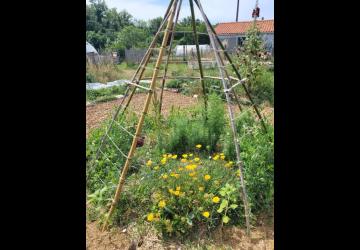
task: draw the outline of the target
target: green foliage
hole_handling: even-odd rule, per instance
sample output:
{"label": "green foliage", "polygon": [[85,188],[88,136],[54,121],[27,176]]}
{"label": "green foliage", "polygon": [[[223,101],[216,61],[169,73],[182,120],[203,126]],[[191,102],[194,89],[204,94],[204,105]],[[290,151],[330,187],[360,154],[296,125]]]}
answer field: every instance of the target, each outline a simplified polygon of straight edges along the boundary
{"label": "green foliage", "polygon": [[273,104],[273,91],[274,85],[273,73],[264,66],[264,62],[261,56],[266,52],[264,48],[264,44],[262,39],[261,39],[259,30],[257,26],[252,26],[248,31],[246,35],[246,39],[243,45],[240,49],[239,57],[235,59],[240,66],[241,64],[240,70],[241,74],[248,79],[246,84],[250,93],[254,98],[257,104],[267,101]]}
{"label": "green foliage", "polygon": [[148,46],[149,45],[149,41],[147,33],[143,29],[136,27],[130,26],[128,26],[124,28],[118,33],[117,38],[113,46],[115,48],[128,48],[126,49],[135,48],[144,48]]}
{"label": "green foliage", "polygon": [[[257,212],[271,208],[273,199],[273,179],[274,175],[273,170],[274,165],[273,130],[272,126],[267,126],[269,132],[266,134],[258,121],[256,121],[250,111],[248,110],[240,115],[236,120],[236,126],[239,137],[241,154],[240,155],[244,163],[244,175],[246,182],[249,199],[251,202],[252,211]],[[228,129],[224,141],[224,152],[227,157],[232,160],[236,160],[234,143],[230,129]]]}
{"label": "green foliage", "polygon": [[86,90],[86,100],[89,101],[94,101],[99,102],[109,100],[114,100],[116,95],[124,94],[125,90],[126,87],[122,85],[123,86],[114,86],[110,88],[106,88],[94,90],[92,89]]}
{"label": "green foliage", "polygon": [[[125,157],[121,154],[111,141],[106,142],[102,149],[103,153],[99,152],[99,157],[95,162],[94,158],[100,145],[102,137],[104,136],[105,128],[109,127],[110,119],[109,121],[104,122],[101,127],[96,129],[92,132],[87,140],[86,148],[87,164],[87,187],[90,192],[94,192],[99,189],[103,188],[104,184],[110,186],[116,185],[119,177],[119,170],[123,165],[125,161]],[[110,129],[109,135],[122,152],[128,152],[130,148],[133,137],[119,129]],[[135,133],[136,123],[137,120],[135,114],[130,113],[124,118],[118,119],[117,122],[127,128],[130,133]]]}
{"label": "green foliage", "polygon": [[92,0],[89,5],[86,6],[86,37],[87,41],[91,43],[96,49],[100,50],[104,49],[113,42],[116,38],[116,33],[123,29],[124,27],[132,24],[132,17],[129,13],[125,11],[117,12],[115,8],[109,9],[104,1],[100,0]]}
{"label": "green foliage", "polygon": [[169,88],[175,88],[179,90],[180,91],[184,90],[183,89],[183,85],[187,82],[187,80],[179,79],[174,79],[176,80],[171,80],[166,83],[166,87]]}
{"label": "green foliage", "polygon": [[169,134],[166,135],[166,139],[167,143],[162,150],[167,152],[178,153],[186,152],[198,144],[204,145],[208,151],[213,152],[216,150],[218,142],[223,131],[225,121],[223,105],[221,101],[216,95],[210,95],[209,97],[208,120],[206,121],[200,106],[196,109],[189,112],[182,112],[178,110],[173,110],[169,117],[167,126],[170,128]]}
{"label": "green foliage", "polygon": [[[118,213],[113,217],[113,222],[118,221],[120,215],[122,219],[127,211],[132,211],[134,217],[141,218],[149,223],[153,223],[158,230],[165,236],[186,236],[197,230],[201,225],[205,225],[208,229],[212,229],[219,225],[224,217],[222,214],[215,212],[220,208],[223,197],[219,192],[228,187],[227,183],[232,183],[231,186],[238,190],[239,187],[236,175],[236,169],[224,159],[215,158],[221,154],[214,155],[212,160],[201,158],[196,148],[195,152],[182,155],[167,154],[151,158],[140,170],[140,171],[129,177],[128,182],[129,184],[119,203]],[[233,218],[235,223],[236,214],[241,212],[241,202],[238,191],[231,193],[231,200],[228,194],[223,198],[237,204],[229,204],[236,213],[225,215]],[[129,203],[130,200],[134,200],[138,203]]]}

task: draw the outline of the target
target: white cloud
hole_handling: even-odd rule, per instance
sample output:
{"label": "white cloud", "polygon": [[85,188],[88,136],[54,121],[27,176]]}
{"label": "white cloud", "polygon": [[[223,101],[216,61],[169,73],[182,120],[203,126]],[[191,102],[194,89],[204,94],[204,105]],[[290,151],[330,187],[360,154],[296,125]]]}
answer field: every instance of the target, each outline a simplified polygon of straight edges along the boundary
{"label": "white cloud", "polygon": [[[170,1],[148,0],[105,0],[106,4],[111,8],[117,8],[118,12],[124,9],[126,10],[137,19],[147,20],[153,18],[160,16],[163,16],[169,2]],[[207,16],[212,23],[235,21],[237,0],[201,0],[201,3]],[[239,15],[239,20],[251,20],[251,13],[255,4],[255,0],[240,0]],[[274,0],[263,0],[259,1],[260,13],[260,17],[264,17],[266,19],[274,19]],[[183,0],[182,9],[181,8],[180,18],[182,18],[190,15],[189,0]],[[195,4],[195,14],[197,18],[202,19],[202,18]]]}

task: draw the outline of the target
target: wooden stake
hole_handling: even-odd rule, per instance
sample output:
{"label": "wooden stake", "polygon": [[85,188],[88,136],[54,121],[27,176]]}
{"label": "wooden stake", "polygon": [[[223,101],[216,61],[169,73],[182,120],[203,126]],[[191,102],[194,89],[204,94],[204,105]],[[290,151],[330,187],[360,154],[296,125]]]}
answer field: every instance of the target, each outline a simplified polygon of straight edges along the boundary
{"label": "wooden stake", "polygon": [[[217,35],[215,31],[205,13],[203,13],[203,17],[206,24],[207,24],[214,35],[215,38],[223,51],[224,54],[227,59],[230,63],[235,73],[240,80],[242,79],[237,69],[233,63],[229,55],[225,49],[223,45]],[[262,116],[252,98],[245,84],[242,84],[242,86],[247,96],[252,104],[257,115],[261,122],[263,128],[266,133],[267,133],[267,129],[264,121]],[[200,9],[198,0],[194,0],[198,7],[199,7]]]}
{"label": "wooden stake", "polygon": [[144,121],[146,114],[147,113],[152,96],[152,94],[155,89],[156,85],[156,81],[162,59],[163,53],[167,43],[169,35],[169,31],[172,25],[177,4],[178,0],[175,0],[170,11],[170,17],[169,17],[166,29],[158,57],[153,74],[150,87],[152,89],[148,93],[146,99],[144,108],[141,116],[139,120],[134,138],[129,152],[121,174],[114,198],[107,216],[104,223],[102,230],[106,229],[110,218],[118,202],[123,186],[125,182],[126,175],[129,168],[130,162],[133,156],[136,149],[137,137],[141,134]]}
{"label": "wooden stake", "polygon": [[[243,176],[244,170],[243,172],[243,167],[240,155],[240,148],[239,141],[234,121],[234,117],[231,104],[229,93],[226,90],[225,95],[228,106],[228,110],[230,118],[230,124],[232,131],[235,146],[237,161],[239,167],[240,175],[240,181],[242,188],[242,196],[244,205],[246,224],[246,231],[249,236],[250,234],[250,209],[247,196],[246,188]],[[228,89],[228,85],[224,75],[225,74],[221,59],[215,43],[214,36],[216,36],[212,32],[209,26],[210,26],[209,22],[206,22],[206,17],[199,0],[194,0],[197,4],[205,22],[206,27],[209,34],[211,46],[212,46],[214,51],[215,56],[218,66],[224,89]]]}
{"label": "wooden stake", "polygon": [[194,39],[196,47],[196,51],[199,68],[200,74],[200,79],[202,87],[204,99],[205,115],[206,121],[207,119],[207,96],[204,81],[204,77],[202,65],[200,52],[198,39],[197,34],[196,26],[195,21],[195,15],[194,11],[193,2],[192,0],[189,0],[191,12],[191,17]]}

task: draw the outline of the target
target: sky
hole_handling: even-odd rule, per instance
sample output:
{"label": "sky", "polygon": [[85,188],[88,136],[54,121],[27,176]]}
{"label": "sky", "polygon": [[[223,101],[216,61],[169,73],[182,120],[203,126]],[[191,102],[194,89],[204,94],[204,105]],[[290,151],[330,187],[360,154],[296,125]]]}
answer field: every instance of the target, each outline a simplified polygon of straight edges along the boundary
{"label": "sky", "polygon": [[[128,12],[135,18],[147,21],[147,20],[161,16],[163,17],[169,3],[169,0],[104,0],[109,8],[115,8],[120,11],[125,9]],[[211,23],[226,22],[234,22],[236,19],[236,12],[237,0],[200,0],[202,6]],[[256,0],[240,0],[239,7],[239,21],[246,21],[251,20],[252,9],[254,8]],[[274,0],[259,0],[260,14],[260,18],[264,16],[264,19],[274,19]],[[190,15],[189,0],[184,0],[183,1],[180,13],[180,18],[182,18]],[[202,19],[196,5],[194,4],[196,18]],[[85,1],[88,5],[88,0]]]}

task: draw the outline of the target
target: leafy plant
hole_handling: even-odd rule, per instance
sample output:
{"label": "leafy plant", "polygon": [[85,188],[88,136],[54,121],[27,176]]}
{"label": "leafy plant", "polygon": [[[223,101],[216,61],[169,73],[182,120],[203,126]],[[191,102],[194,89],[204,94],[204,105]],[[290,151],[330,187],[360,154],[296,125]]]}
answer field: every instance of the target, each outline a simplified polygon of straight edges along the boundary
{"label": "leafy plant", "polygon": [[236,193],[240,191],[234,186],[230,184],[226,183],[226,185],[220,189],[219,193],[222,197],[222,201],[217,212],[221,214],[222,214],[222,222],[226,224],[230,221],[230,219],[228,215],[228,210],[231,209],[235,209],[238,207],[237,202],[237,197]]}

